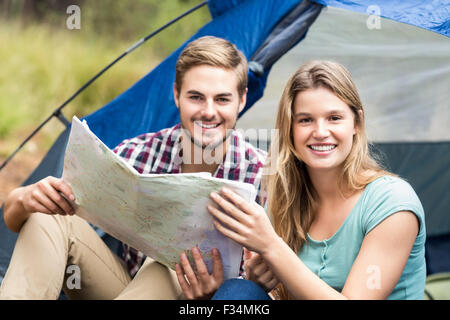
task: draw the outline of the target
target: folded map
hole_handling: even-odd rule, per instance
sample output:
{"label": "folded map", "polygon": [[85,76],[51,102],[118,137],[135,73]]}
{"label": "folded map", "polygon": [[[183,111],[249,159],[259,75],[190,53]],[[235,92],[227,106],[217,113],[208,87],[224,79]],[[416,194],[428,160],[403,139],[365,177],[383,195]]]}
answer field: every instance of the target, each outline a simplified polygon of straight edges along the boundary
{"label": "folded map", "polygon": [[206,208],[207,203],[214,204],[209,198],[211,191],[218,191],[225,186],[233,190],[249,201],[254,201],[256,194],[255,187],[250,184],[211,177],[210,173],[180,174],[140,174],[131,166],[107,147],[88,127],[85,121],[81,122],[77,117],[73,117],[72,126],[65,156],[63,178],[71,187],[75,196],[76,214],[121,241],[139,250],[148,256],[172,269],[180,262],[180,254],[185,251],[194,267],[191,250],[195,245],[199,248],[210,273],[212,269],[211,248],[218,248],[221,254],[224,270],[224,279],[238,277],[243,247],[218,232],[213,225],[213,218]]}

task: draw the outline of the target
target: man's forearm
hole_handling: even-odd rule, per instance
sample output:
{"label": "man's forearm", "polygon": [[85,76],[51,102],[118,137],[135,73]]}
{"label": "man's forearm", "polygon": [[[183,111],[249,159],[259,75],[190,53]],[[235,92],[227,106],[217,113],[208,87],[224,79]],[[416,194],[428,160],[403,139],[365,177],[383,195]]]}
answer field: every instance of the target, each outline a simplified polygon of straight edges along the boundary
{"label": "man's forearm", "polygon": [[4,208],[4,217],[5,225],[12,231],[18,233],[23,225],[30,215],[31,213],[27,212],[23,206],[21,201],[25,186],[14,190],[9,194],[5,203]]}

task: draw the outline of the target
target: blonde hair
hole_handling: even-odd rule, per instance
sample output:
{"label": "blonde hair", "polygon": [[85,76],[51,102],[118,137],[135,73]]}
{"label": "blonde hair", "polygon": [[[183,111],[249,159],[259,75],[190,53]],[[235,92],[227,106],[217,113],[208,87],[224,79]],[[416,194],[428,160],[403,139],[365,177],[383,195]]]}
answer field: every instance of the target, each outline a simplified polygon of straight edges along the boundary
{"label": "blonde hair", "polygon": [[176,69],[175,82],[178,93],[180,93],[184,75],[188,71],[193,67],[201,65],[207,65],[232,70],[236,73],[238,81],[238,93],[240,98],[244,94],[247,87],[248,79],[248,63],[246,58],[242,52],[236,48],[236,46],[230,42],[224,39],[212,36],[204,36],[188,44],[182,51],[176,63]]}
{"label": "blonde hair", "polygon": [[[292,130],[294,101],[299,92],[323,87],[331,91],[339,98],[347,104],[353,112],[356,130],[351,150],[343,164],[343,168],[339,183],[341,190],[354,191],[363,189],[369,183],[379,177],[390,173],[382,169],[375,159],[370,154],[365,129],[363,107],[358,92],[349,72],[340,64],[329,61],[311,61],[301,66],[291,77],[286,85],[279,104],[275,128],[279,130],[278,150],[270,150],[267,166],[275,165],[277,169],[274,174],[264,176],[263,188],[267,193],[268,211],[272,216],[274,228],[277,233],[291,248],[296,253],[300,250],[306,241],[306,235],[312,223],[317,205],[317,195],[311,182],[305,165],[301,160],[294,146]],[[280,298],[289,298],[287,291],[281,287]],[[271,157],[276,155],[276,159]]]}

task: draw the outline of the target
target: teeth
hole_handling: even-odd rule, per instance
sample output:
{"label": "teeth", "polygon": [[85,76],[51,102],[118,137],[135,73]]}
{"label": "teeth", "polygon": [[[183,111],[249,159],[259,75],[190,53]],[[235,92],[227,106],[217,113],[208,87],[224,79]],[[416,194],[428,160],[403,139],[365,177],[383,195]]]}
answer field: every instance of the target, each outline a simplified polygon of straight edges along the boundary
{"label": "teeth", "polygon": [[196,124],[203,128],[209,129],[214,128],[215,128],[220,124],[216,124],[208,125],[200,122],[196,122]]}
{"label": "teeth", "polygon": [[335,145],[329,145],[319,146],[315,146],[311,145],[310,148],[316,151],[329,151],[335,148],[337,146]]}

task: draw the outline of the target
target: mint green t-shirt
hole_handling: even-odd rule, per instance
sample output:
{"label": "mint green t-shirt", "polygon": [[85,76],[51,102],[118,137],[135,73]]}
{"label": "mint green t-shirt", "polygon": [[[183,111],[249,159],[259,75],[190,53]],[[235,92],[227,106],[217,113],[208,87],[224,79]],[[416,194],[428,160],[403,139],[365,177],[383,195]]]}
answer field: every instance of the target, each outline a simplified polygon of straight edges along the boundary
{"label": "mint green t-shirt", "polygon": [[[341,292],[353,264],[358,254],[364,238],[369,232],[390,215],[400,211],[411,211],[416,215],[420,224],[420,228],[407,262],[399,281],[388,298],[397,300],[410,299],[424,299],[424,291],[426,276],[425,251],[425,242],[426,234],[424,212],[420,200],[411,186],[405,181],[399,178],[390,176],[383,176],[367,185],[357,203],[336,233],[328,239],[321,241],[316,241],[307,234],[307,241],[298,254],[305,265],[329,285],[338,291]],[[372,270],[368,270],[368,278],[370,277]]]}

